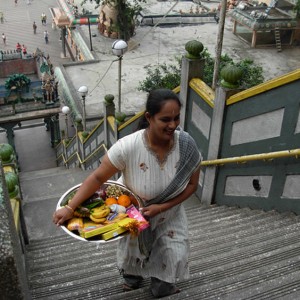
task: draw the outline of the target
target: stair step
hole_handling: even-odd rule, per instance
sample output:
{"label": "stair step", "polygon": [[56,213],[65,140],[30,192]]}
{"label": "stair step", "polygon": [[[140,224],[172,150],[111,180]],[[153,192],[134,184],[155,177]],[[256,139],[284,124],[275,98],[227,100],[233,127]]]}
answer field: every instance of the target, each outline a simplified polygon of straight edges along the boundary
{"label": "stair step", "polygon": [[20,178],[20,182],[23,198],[24,203],[28,202],[32,202],[40,200],[46,200],[50,198],[55,198],[59,197],[65,192],[69,189],[77,184],[81,183],[91,172],[90,170],[84,171],[77,169],[67,169],[59,167],[40,171],[21,172]]}
{"label": "stair step", "polygon": [[64,168],[66,167],[54,167],[56,168],[42,169],[44,170],[28,171],[20,172],[19,175],[20,179],[24,181],[26,180],[30,180],[39,178],[43,177],[54,176],[63,174],[67,174],[71,172],[80,172],[84,171],[79,168],[69,169]]}
{"label": "stair step", "polygon": [[[186,209],[189,222],[189,229],[191,250],[190,261],[190,279],[178,283],[178,287],[182,289],[181,293],[163,299],[226,299],[230,300],[245,299],[297,299],[300,295],[298,288],[300,277],[300,239],[299,232],[300,226],[299,217],[292,214],[280,214],[274,211],[268,212],[246,208],[219,206],[207,206],[198,205]],[[33,240],[26,248],[27,254],[29,279],[33,299],[49,299],[53,300],[64,299],[88,299],[154,299],[149,290],[149,279],[146,279],[140,289],[125,293],[121,290],[122,280],[116,265],[116,253],[117,241],[99,245],[98,250],[95,243],[78,241],[65,233],[57,238]]]}

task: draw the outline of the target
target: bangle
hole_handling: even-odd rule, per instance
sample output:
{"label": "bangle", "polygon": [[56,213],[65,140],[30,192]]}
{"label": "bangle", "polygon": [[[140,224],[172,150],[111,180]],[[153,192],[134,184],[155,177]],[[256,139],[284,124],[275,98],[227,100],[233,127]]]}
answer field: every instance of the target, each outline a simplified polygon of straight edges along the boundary
{"label": "bangle", "polygon": [[65,205],[64,207],[71,211],[73,212],[71,213],[74,213],[74,209],[68,205]]}

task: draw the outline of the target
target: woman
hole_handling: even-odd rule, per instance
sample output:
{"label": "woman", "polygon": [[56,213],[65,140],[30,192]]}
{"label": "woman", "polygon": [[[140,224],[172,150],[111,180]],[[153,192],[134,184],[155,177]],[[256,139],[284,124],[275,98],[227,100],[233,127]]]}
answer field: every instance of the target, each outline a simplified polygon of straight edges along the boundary
{"label": "woman", "polygon": [[161,297],[180,292],[175,285],[176,279],[187,279],[189,274],[188,266],[189,246],[186,214],[181,203],[193,194],[197,189],[200,171],[199,166],[201,156],[193,139],[184,131],[176,130],[180,122],[180,112],[181,104],[176,94],[166,89],[160,89],[150,92],[146,105],[146,109],[140,130],[117,141],[109,150],[98,169],[93,172],[84,182],[70,203],[54,213],[53,220],[55,224],[60,225],[72,217],[74,209],[97,190],[103,183],[120,170],[122,174],[120,179],[126,186],[144,200],[146,206],[142,208],[142,214],[147,217],[151,225],[149,229],[144,230],[136,240],[128,236],[120,240],[117,254],[118,266],[122,273],[125,281],[123,288],[126,291],[138,288],[144,277],[151,277],[151,292],[156,297]]}

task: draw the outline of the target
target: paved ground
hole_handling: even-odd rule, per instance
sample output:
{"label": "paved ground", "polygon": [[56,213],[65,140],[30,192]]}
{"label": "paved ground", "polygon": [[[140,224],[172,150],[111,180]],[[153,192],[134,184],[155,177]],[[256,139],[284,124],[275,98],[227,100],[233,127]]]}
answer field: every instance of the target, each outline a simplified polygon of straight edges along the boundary
{"label": "paved ground", "polygon": [[[122,106],[125,112],[136,112],[141,110],[144,106],[146,94],[137,90],[138,82],[143,79],[146,72],[144,67],[150,64],[154,65],[164,62],[174,62],[175,56],[180,56],[185,53],[184,46],[186,42],[192,39],[200,40],[209,51],[214,54],[218,29],[218,25],[214,23],[201,24],[203,25],[168,27],[137,27],[136,34],[129,43],[129,51],[124,55],[122,67]],[[0,11],[4,12],[5,23],[0,24],[0,33],[5,33],[7,37],[7,45],[0,44],[0,50],[14,50],[17,42],[24,44],[29,52],[33,52],[37,47],[49,55],[54,66],[58,66],[63,63],[70,62],[70,58],[62,58],[61,43],[58,30],[53,30],[51,24],[51,16],[49,8],[58,6],[56,0],[32,0],[30,5],[27,5],[25,0],[19,0],[16,6],[12,0],[1,0],[0,5]],[[69,67],[68,72],[75,87],[85,84],[89,87],[90,92],[86,100],[87,115],[97,115],[101,112],[103,99],[105,94],[111,93],[117,96],[118,76],[118,64],[112,62],[116,59],[111,52],[111,47],[113,40],[100,36],[95,25],[91,25],[91,32],[95,35],[92,39],[94,51],[100,60],[98,64],[77,68]],[[274,49],[253,49],[231,33],[232,23],[228,18],[225,28],[223,46],[223,53],[227,53],[236,59],[250,58],[263,66],[265,79],[270,79],[281,75],[300,67],[300,48],[285,49],[280,54]],[[50,146],[50,138],[44,127],[16,132],[16,145],[20,159],[24,157],[23,170],[43,169],[45,165],[39,165],[41,161],[47,162],[49,157],[53,157],[53,150]],[[180,9],[188,12],[194,3],[186,1],[179,2],[174,6],[175,2],[165,1],[148,0],[145,9],[146,13],[164,14],[171,9],[171,13],[178,13]],[[39,18],[43,12],[47,15],[47,25],[43,26]],[[45,29],[49,31],[49,44],[45,44],[43,33]],[[218,2],[211,1],[201,3],[212,8],[217,6]],[[33,34],[32,24],[35,20],[37,24],[37,35]],[[88,27],[83,25],[81,28],[88,40]],[[38,149],[32,154],[32,145],[38,145],[45,148]],[[0,133],[0,142],[6,142],[5,133]],[[92,10],[93,6],[88,2],[86,9]],[[29,159],[30,155],[35,158],[34,163]],[[82,0],[75,0],[78,5]]]}
{"label": "paved ground", "polygon": [[[55,65],[66,61],[66,59],[61,58],[61,43],[59,40],[59,30],[54,31],[51,26],[52,20],[49,8],[57,5],[56,0],[32,0],[31,4],[27,5],[25,0],[19,0],[16,6],[12,0],[6,0],[4,1],[0,1],[0,11],[4,12],[4,23],[0,25],[1,34],[5,32],[7,39],[7,44],[6,46],[2,43],[0,47],[1,50],[14,50],[17,43],[24,44],[27,48],[28,53],[34,52],[36,48],[38,48],[46,53],[50,55],[52,63]],[[41,23],[41,14],[44,12],[47,16],[47,23],[45,27]],[[46,45],[43,34],[46,29],[49,34],[49,44]],[[37,27],[37,33],[33,35],[33,29],[32,25],[35,20]]]}
{"label": "paved ground", "polygon": [[[46,54],[50,55],[52,63],[56,66],[71,60],[68,58],[62,58],[61,53],[61,43],[59,40],[59,31],[52,30],[51,23],[51,16],[49,8],[57,5],[55,0],[33,0],[30,5],[27,5],[25,0],[19,0],[16,7],[13,0],[4,0],[0,2],[0,11],[4,12],[4,23],[0,25],[1,34],[5,33],[8,42],[4,46],[1,39],[0,49],[6,51],[14,50],[17,43],[24,44],[27,48],[28,53],[32,53],[38,48]],[[55,152],[50,143],[50,133],[46,131],[44,126],[38,126],[15,131],[15,142],[21,171],[29,171],[55,167],[56,166],[55,157]],[[41,23],[40,17],[43,12],[47,15],[47,23],[45,27]],[[45,44],[43,33],[46,29],[49,33],[49,44]],[[0,132],[0,143],[6,143],[7,141],[5,133]],[[34,123],[42,124],[42,120],[34,120],[36,121],[24,123],[23,126]],[[33,30],[32,25],[35,20],[37,27],[37,33],[33,35]]]}
{"label": "paved ground", "polygon": [[[136,34],[129,42],[129,51],[124,54],[122,65],[122,109],[125,113],[140,112],[144,107],[146,93],[137,90],[140,81],[145,78],[146,71],[145,66],[150,65],[155,66],[162,63],[175,63],[175,56],[180,57],[185,54],[184,43],[195,39],[201,41],[214,57],[219,26],[215,22],[190,26],[183,26],[179,24],[175,27],[159,27],[140,26],[136,28]],[[102,112],[102,102],[106,93],[114,94],[117,99],[118,77],[118,64],[111,50],[112,40],[99,35],[96,26],[91,26],[93,36],[93,49],[101,61],[97,64],[78,67],[68,67],[67,71],[74,86],[87,85],[90,91],[86,99],[88,115],[98,114]],[[286,49],[279,53],[275,48],[261,49],[253,49],[247,44],[231,33],[233,24],[227,17],[224,31],[223,54],[227,54],[237,61],[246,58],[251,59],[263,67],[265,80],[268,80],[287,73],[300,67],[300,48]],[[147,0],[144,11],[146,15],[155,14],[165,15],[169,10],[171,14],[178,14],[180,10],[187,13],[192,7],[195,11],[196,4],[191,1],[167,1]],[[206,7],[215,9],[218,5],[218,1],[200,1]],[[88,26],[80,26],[84,33],[88,37]],[[94,7],[88,2],[88,8]],[[78,5],[81,0],[74,0]]]}

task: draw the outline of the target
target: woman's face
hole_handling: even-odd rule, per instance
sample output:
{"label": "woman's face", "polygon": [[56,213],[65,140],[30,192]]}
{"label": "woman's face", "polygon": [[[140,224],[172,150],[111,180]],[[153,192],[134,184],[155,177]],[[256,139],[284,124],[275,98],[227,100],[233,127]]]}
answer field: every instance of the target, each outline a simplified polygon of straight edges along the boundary
{"label": "woman's face", "polygon": [[170,100],[166,100],[163,104],[160,111],[156,114],[153,117],[146,113],[146,116],[149,122],[149,128],[151,133],[156,139],[168,141],[172,139],[175,130],[180,123],[180,107],[177,101],[172,99]]}

